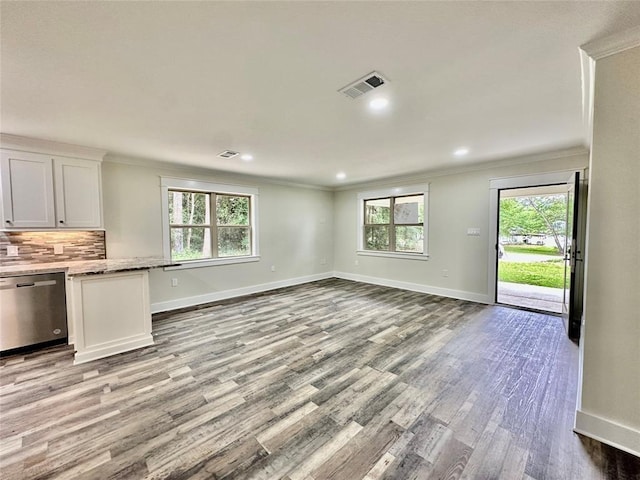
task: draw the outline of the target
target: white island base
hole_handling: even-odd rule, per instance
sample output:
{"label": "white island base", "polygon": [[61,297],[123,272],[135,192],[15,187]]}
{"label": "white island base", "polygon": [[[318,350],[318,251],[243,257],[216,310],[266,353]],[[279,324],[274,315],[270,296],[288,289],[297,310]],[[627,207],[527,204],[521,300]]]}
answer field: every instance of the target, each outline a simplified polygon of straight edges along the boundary
{"label": "white island base", "polygon": [[70,322],[73,326],[74,340],[76,350],[74,364],[80,364],[153,344],[149,291],[148,270],[139,270],[114,273],[76,276],[70,278],[71,290],[69,297],[70,303],[68,310]]}

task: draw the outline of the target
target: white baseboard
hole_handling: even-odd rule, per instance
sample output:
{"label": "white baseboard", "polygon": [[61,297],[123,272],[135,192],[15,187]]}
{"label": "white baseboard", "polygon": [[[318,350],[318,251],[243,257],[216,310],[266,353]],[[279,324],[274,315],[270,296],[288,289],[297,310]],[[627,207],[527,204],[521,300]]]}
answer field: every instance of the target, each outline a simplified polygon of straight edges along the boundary
{"label": "white baseboard", "polygon": [[300,277],[262,284],[255,285],[234,289],[226,290],[161,302],[151,303],[151,313],[164,312],[228,299],[267,291],[335,277],[343,279],[419,292],[487,304],[492,304],[487,295],[451,289],[447,289],[425,285],[381,278],[334,271]]}
{"label": "white baseboard", "polygon": [[492,303],[487,294],[482,294],[471,292],[449,289],[414,283],[362,275],[343,272],[333,272],[333,276],[343,279],[389,287],[452,298],[471,301],[479,303],[490,304]]}
{"label": "white baseboard", "polygon": [[601,417],[578,410],[576,413],[574,432],[578,433],[589,437],[616,448],[634,455],[640,457],[640,431],[611,421]]}
{"label": "white baseboard", "polygon": [[76,365],[102,358],[129,351],[154,344],[153,338],[151,334],[146,333],[115,341],[107,342],[86,348],[83,352],[76,352],[74,360],[74,365]]}
{"label": "white baseboard", "polygon": [[259,293],[280,288],[331,278],[334,276],[334,272],[326,272],[322,273],[273,282],[234,289],[220,291],[207,294],[188,297],[151,304],[151,313],[157,313],[209,303],[252,294]]}

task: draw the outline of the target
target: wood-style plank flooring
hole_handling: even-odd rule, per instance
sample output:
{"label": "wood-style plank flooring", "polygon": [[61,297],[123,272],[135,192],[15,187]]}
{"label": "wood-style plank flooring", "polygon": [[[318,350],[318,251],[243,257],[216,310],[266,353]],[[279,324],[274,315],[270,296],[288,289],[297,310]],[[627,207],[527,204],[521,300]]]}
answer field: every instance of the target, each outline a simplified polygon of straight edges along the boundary
{"label": "wood-style plank flooring", "polygon": [[576,394],[577,347],[564,336],[560,318],[346,281],[330,279],[153,318],[155,346],[78,366],[72,366],[72,348],[65,346],[0,359],[0,471],[2,479],[270,479],[302,480],[449,479],[640,479],[640,459],[571,432]]}

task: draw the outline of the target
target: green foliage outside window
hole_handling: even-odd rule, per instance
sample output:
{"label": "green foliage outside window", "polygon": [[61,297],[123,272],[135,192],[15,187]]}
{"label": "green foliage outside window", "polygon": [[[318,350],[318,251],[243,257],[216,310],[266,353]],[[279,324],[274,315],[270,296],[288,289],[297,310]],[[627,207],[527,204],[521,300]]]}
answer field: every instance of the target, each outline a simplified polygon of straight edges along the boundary
{"label": "green foliage outside window", "polygon": [[423,226],[396,226],[395,231],[396,251],[416,253],[422,253],[423,249],[424,231]]}
{"label": "green foliage outside window", "polygon": [[423,253],[424,245],[424,194],[399,197],[391,197],[367,200],[364,201],[364,249],[368,250],[413,253]]}
{"label": "green foliage outside window", "polygon": [[[169,191],[169,207],[171,256],[172,260],[193,260],[220,257],[251,256],[251,197],[245,196],[197,192]],[[215,199],[212,206],[212,197]]]}
{"label": "green foliage outside window", "polygon": [[365,226],[365,249],[370,250],[388,251],[390,246],[389,239],[389,226]]}
{"label": "green foliage outside window", "polygon": [[217,225],[223,225],[227,226],[232,225],[249,225],[250,211],[250,197],[224,195],[218,194],[216,197],[216,207]]}
{"label": "green foliage outside window", "polygon": [[227,257],[247,255],[251,255],[250,246],[250,229],[245,227],[225,227],[218,229],[218,255],[221,257]]}

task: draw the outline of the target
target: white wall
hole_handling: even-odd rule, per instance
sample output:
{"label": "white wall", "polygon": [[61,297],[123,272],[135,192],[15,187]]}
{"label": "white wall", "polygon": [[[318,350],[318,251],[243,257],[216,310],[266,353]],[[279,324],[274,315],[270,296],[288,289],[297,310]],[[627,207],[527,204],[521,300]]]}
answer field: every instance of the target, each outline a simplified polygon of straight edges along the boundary
{"label": "white wall", "polygon": [[[107,253],[110,258],[138,256],[163,256],[160,175],[256,187],[259,191],[259,246],[261,258],[259,262],[168,271],[157,269],[151,270],[150,281],[152,310],[156,311],[199,303],[329,275],[333,262],[333,195],[331,191],[274,184],[255,178],[158,165],[133,165],[121,163],[122,159],[108,158],[103,165],[103,190]],[[178,287],[171,287],[171,278],[178,278]],[[273,264],[277,271],[270,271]]]}
{"label": "white wall", "polygon": [[576,421],[576,430],[640,455],[640,309],[638,301],[640,289],[640,46],[596,61],[593,143],[590,164],[590,180],[586,264],[586,290],[582,350],[583,356],[582,375],[582,387]]}
{"label": "white wall", "polygon": [[[390,285],[395,285],[426,292],[483,302],[490,302],[488,281],[489,221],[489,183],[492,178],[507,177],[586,168],[588,161],[586,153],[548,160],[507,166],[507,162],[473,171],[442,175],[415,176],[403,183],[412,184],[426,182],[430,183],[428,227],[429,261],[424,261],[357,255],[357,193],[372,189],[366,185],[335,193],[334,232],[334,268],[340,276]],[[469,227],[479,227],[482,234],[478,237],[466,235]],[[441,272],[448,269],[448,277],[443,277]]]}
{"label": "white wall", "polygon": [[[489,180],[495,178],[585,168],[588,161],[586,154],[574,154],[567,157],[524,163],[518,158],[513,166],[508,160],[461,173],[413,177],[407,183],[429,182],[429,261],[416,261],[356,255],[357,211],[356,194],[367,186],[336,192],[278,184],[256,178],[108,156],[103,165],[103,189],[107,252],[110,258],[138,256],[163,256],[160,175],[259,187],[259,240],[261,261],[250,263],[167,271],[156,269],[150,273],[152,310],[159,311],[206,302],[330,275],[334,271],[354,279],[383,281],[389,284],[472,300],[489,302],[487,274],[489,207]],[[477,237],[466,236],[467,227],[480,227],[481,235]],[[178,278],[178,287],[171,287],[171,278]],[[442,277],[442,269],[448,269],[448,277]]]}

